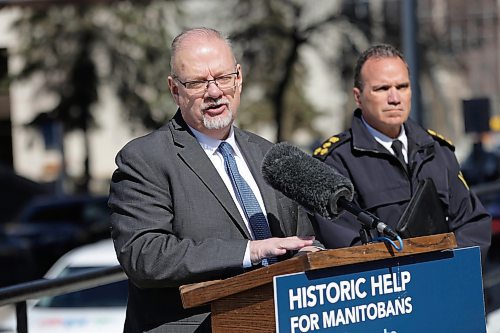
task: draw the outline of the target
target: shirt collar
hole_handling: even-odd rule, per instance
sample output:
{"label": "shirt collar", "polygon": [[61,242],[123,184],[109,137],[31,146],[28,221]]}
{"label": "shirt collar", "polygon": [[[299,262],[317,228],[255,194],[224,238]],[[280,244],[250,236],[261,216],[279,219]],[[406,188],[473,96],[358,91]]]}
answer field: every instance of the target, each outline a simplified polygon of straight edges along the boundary
{"label": "shirt collar", "polygon": [[213,138],[202,133],[196,130],[188,125],[188,126],[200,144],[204,151],[211,155],[215,154],[221,142],[225,141],[230,144],[233,149],[234,155],[241,155],[235,139],[233,126],[231,126],[229,134],[226,140],[221,140]]}
{"label": "shirt collar", "polygon": [[393,141],[397,139],[398,140],[402,142],[403,146],[403,147],[406,151],[408,146],[408,141],[406,133],[405,128],[402,124],[401,126],[401,130],[399,136],[395,139],[393,139],[380,132],[368,124],[362,116],[361,115],[361,119],[364,125],[370,133],[375,139],[375,140],[381,144],[386,148],[387,148],[391,147]]}

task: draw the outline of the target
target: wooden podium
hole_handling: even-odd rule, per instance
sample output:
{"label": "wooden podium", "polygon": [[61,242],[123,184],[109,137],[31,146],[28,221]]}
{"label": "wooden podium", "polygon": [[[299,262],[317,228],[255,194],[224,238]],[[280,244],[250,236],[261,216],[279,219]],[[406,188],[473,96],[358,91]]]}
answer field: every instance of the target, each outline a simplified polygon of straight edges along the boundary
{"label": "wooden podium", "polygon": [[[184,308],[190,308],[210,303],[212,314],[212,332],[275,332],[276,328],[274,310],[273,277],[281,275],[315,270],[406,256],[452,249],[457,247],[453,233],[445,233],[436,235],[413,238],[404,240],[404,248],[402,252],[398,252],[384,243],[377,243],[347,248],[328,250],[310,253],[226,279],[180,286],[180,291]],[[251,325],[258,319],[259,325]]]}

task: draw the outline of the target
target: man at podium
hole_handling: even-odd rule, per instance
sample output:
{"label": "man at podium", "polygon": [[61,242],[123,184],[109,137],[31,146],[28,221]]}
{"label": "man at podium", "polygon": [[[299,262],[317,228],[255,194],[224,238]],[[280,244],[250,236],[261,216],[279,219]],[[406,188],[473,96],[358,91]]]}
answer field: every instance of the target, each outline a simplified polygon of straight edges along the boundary
{"label": "man at podium", "polygon": [[117,168],[112,178],[109,202],[111,213],[112,236],[119,261],[129,279],[129,295],[124,332],[210,332],[209,307],[201,307],[187,310],[183,309],[178,287],[185,284],[223,278],[290,257],[298,251],[315,250],[320,244],[313,239],[314,232],[306,214],[297,204],[266,184],[260,172],[262,158],[273,145],[263,138],[233,126],[239,104],[243,80],[242,68],[236,61],[228,40],[215,30],[203,28],[187,30],[175,38],[172,44],[171,74],[168,78],[169,89],[179,109],[173,118],[163,127],[126,145],[116,157]]}
{"label": "man at podium", "polygon": [[[328,138],[322,145],[315,150],[313,155],[351,179],[356,193],[354,200],[357,205],[375,215],[396,231],[400,220],[421,182],[430,179],[434,183],[437,194],[437,207],[443,209],[443,223],[447,224],[447,229],[454,232],[459,246],[480,246],[483,260],[490,244],[491,232],[491,218],[477,198],[470,190],[461,172],[451,142],[432,130],[425,130],[409,118],[411,106],[411,92],[409,67],[403,55],[393,46],[382,44],[369,48],[359,56],[355,69],[353,95],[358,108],[354,111],[351,127],[346,131]],[[342,213],[333,221],[318,217],[318,225],[322,241],[327,248],[338,248],[351,246],[360,243],[360,226],[355,217],[347,213]],[[376,231],[371,230],[371,238],[377,237]],[[429,223],[424,218],[415,223]],[[419,208],[423,210],[430,208],[425,206]]]}

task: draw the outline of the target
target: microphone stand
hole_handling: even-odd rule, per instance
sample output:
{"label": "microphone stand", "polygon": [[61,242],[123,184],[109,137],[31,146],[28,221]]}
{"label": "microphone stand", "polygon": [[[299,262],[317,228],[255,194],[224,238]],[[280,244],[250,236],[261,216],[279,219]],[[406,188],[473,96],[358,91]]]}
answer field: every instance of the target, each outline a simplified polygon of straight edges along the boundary
{"label": "microphone stand", "polygon": [[393,239],[397,239],[399,235],[377,217],[369,212],[363,210],[349,201],[343,197],[341,197],[337,200],[338,205],[357,217],[357,219],[362,225],[360,232],[360,237],[363,244],[373,243],[373,240],[370,231],[372,229],[377,229],[380,233],[385,235]]}
{"label": "microphone stand", "polygon": [[371,243],[373,243],[373,239],[371,234],[370,229],[369,229],[364,226],[363,225],[360,229],[359,234],[360,232],[360,239],[362,244],[365,245]]}

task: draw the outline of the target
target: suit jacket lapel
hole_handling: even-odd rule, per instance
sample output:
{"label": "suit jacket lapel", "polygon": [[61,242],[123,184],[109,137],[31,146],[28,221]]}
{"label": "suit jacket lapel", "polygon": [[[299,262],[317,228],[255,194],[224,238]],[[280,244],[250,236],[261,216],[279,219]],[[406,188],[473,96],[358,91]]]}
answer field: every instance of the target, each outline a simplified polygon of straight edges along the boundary
{"label": "suit jacket lapel", "polygon": [[241,231],[247,238],[252,238],[230,194],[215,168],[212,165],[206,154],[196,139],[192,134],[182,118],[178,110],[172,122],[172,134],[175,145],[178,147],[179,156],[186,164],[199,178],[216,198],[236,223]]}

